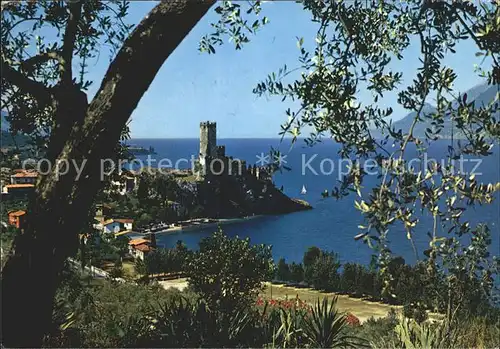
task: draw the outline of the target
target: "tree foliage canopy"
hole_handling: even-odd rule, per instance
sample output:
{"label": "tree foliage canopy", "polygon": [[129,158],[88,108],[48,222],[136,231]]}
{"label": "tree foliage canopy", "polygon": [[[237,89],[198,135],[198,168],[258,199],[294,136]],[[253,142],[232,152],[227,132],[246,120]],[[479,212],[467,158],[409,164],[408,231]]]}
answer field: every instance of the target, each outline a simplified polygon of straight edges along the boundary
{"label": "tree foliage canopy", "polygon": [[[359,196],[355,204],[366,220],[358,237],[379,251],[378,262],[383,272],[388,271],[391,251],[388,242],[391,232],[398,225],[402,225],[412,246],[416,227],[422,215],[431,215],[434,225],[428,230],[430,249],[426,251],[430,274],[450,264],[444,261],[469,249],[474,256],[482,255],[480,268],[475,267],[469,270],[482,276],[491,285],[491,257],[483,255],[477,243],[460,247],[463,235],[474,236],[475,240],[488,241],[489,236],[483,225],[473,226],[461,216],[467,206],[491,203],[500,187],[500,183],[482,183],[475,176],[458,171],[454,163],[462,154],[487,158],[500,138],[499,98],[498,89],[495,99],[486,105],[478,105],[453,88],[457,74],[445,61],[462,41],[471,40],[476,43],[477,55],[485,58],[476,72],[490,84],[499,87],[500,77],[498,40],[492,39],[500,35],[499,8],[495,1],[470,2],[444,1],[312,1],[301,2],[318,26],[315,42],[310,43],[299,37],[297,42],[299,65],[292,69],[284,65],[254,88],[256,95],[278,96],[284,101],[299,101],[298,110],[286,109],[288,120],[282,127],[281,135],[289,134],[296,140],[305,126],[313,130],[305,142],[311,145],[329,136],[341,145],[340,156],[351,159],[350,173],[344,177],[333,193],[338,199],[354,192]],[[430,168],[424,168],[424,155],[429,146],[439,139],[446,121],[451,121],[452,135],[444,165],[432,164]],[[409,130],[396,129],[389,120],[393,110],[383,106],[382,98],[396,92],[398,104],[415,115]],[[420,46],[420,66],[415,73],[398,71],[390,63],[407,58],[410,42]],[[362,161],[375,158],[379,170],[379,183],[366,194],[361,192],[367,174]],[[424,138],[414,135],[415,125],[430,121]],[[409,148],[416,150],[420,165],[415,168],[408,163]],[[437,102],[437,111],[429,113],[423,108],[431,99]],[[365,89],[371,92],[371,99],[360,101],[357,93]],[[375,127],[384,137],[379,140],[373,133]],[[387,272],[386,291],[390,292],[390,276]],[[455,141],[453,134],[462,136],[463,140]],[[440,225],[445,234],[439,236]]]}
{"label": "tree foliage canopy", "polygon": [[230,238],[220,231],[201,241],[199,251],[195,252],[189,260],[187,272],[193,290],[203,295],[209,306],[229,312],[236,311],[253,302],[263,286],[263,282],[271,279],[274,267],[271,252],[271,247],[263,245],[251,245],[249,239]]}

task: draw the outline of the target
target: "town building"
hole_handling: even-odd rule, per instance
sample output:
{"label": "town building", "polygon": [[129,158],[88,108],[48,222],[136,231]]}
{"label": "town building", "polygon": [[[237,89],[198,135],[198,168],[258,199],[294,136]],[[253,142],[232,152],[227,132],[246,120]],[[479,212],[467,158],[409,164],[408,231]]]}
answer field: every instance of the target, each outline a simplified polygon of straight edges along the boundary
{"label": "town building", "polygon": [[153,251],[154,251],[154,247],[150,246],[150,241],[146,239],[140,238],[136,238],[138,239],[133,239],[128,243],[129,245],[129,252],[132,257],[144,260],[147,255]]}
{"label": "town building", "polygon": [[35,184],[38,177],[38,173],[36,171],[19,169],[18,170],[14,170],[14,174],[10,176],[11,184]]}
{"label": "town building", "polygon": [[18,199],[27,198],[27,196],[34,192],[34,184],[10,184],[5,186],[2,190],[2,198],[4,198],[4,193],[6,199]]}
{"label": "town building", "polygon": [[14,226],[19,229],[25,228],[24,227],[26,215],[26,212],[22,210],[18,210],[16,211],[12,211],[8,213],[8,216],[9,224]]}
{"label": "town building", "polygon": [[151,246],[144,244],[139,245],[134,247],[134,254],[131,255],[135,258],[138,258],[142,260],[144,260],[147,255],[154,251],[154,247],[153,249]]}
{"label": "town building", "polygon": [[132,219],[113,218],[105,220],[101,219],[99,223],[94,225],[95,228],[99,230],[103,233],[109,234],[113,233],[114,234],[119,233],[125,231],[131,231],[132,229],[134,220]]}
{"label": "town building", "polygon": [[121,228],[120,231],[127,230],[132,230],[134,221],[133,219],[119,218],[115,219],[114,220],[114,221],[119,223]]}
{"label": "town building", "polygon": [[136,188],[137,184],[137,176],[132,171],[124,170],[120,170],[118,180],[111,181],[112,189],[115,193],[122,195],[126,195],[127,193],[131,192]]}

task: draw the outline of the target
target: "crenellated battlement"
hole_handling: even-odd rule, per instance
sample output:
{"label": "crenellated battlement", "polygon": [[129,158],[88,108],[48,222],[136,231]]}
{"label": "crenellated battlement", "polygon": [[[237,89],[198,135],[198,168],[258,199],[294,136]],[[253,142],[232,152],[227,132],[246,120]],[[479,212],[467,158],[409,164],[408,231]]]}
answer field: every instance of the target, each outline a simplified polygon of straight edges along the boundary
{"label": "crenellated battlement", "polygon": [[216,122],[206,121],[202,122],[200,122],[200,128],[209,127],[216,127]]}

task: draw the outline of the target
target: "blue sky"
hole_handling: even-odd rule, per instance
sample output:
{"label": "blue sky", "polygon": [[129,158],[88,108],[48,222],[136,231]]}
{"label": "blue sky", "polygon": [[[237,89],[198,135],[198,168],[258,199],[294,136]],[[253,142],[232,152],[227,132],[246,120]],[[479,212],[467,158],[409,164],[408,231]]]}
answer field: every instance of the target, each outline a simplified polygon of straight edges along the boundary
{"label": "blue sky", "polygon": [[[317,27],[310,20],[310,14],[302,9],[301,5],[290,1],[263,4],[262,14],[271,20],[242,50],[236,51],[231,43],[218,48],[215,56],[198,52],[198,42],[203,35],[211,32],[210,23],[217,21],[217,14],[212,10],[203,18],[165,63],[132,115],[130,126],[132,138],[174,138],[199,137],[199,121],[208,120],[217,122],[218,138],[256,138],[278,137],[280,126],[286,119],[284,112],[288,107],[293,107],[289,103],[254,95],[251,90],[272,71],[276,71],[285,63],[289,68],[298,67],[296,37],[304,37],[305,42],[314,42]],[[482,82],[473,71],[473,64],[481,62],[475,55],[476,50],[473,42],[468,42],[457,48],[457,54],[451,55],[444,61],[458,73],[456,88],[463,91]],[[392,68],[403,71],[410,81],[420,64],[418,60],[419,52],[418,41],[405,52],[405,61],[395,61]],[[109,63],[108,56],[103,52],[95,65],[89,67],[89,79],[95,81],[89,92],[91,97],[98,87]],[[128,23],[136,24],[155,6],[155,2],[131,1]],[[396,105],[395,94],[384,99],[383,104],[393,107],[395,119],[402,117],[408,113]],[[368,92],[360,91],[361,103]]]}

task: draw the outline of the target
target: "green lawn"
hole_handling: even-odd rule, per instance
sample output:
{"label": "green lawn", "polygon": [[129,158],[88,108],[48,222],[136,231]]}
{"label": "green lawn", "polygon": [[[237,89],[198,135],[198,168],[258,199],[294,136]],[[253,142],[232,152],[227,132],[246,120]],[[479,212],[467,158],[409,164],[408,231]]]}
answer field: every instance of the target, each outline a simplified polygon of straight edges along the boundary
{"label": "green lawn", "polygon": [[[135,271],[135,262],[132,260],[125,260],[122,262],[122,266],[124,273],[124,278],[127,279],[131,280],[136,279],[137,275]],[[105,261],[98,267],[105,271],[109,272],[113,269],[114,265],[115,264],[111,261]]]}
{"label": "green lawn", "polygon": [[124,273],[124,277],[127,279],[135,279],[137,275],[135,271],[135,263],[132,261],[123,261],[122,265],[123,267]]}

